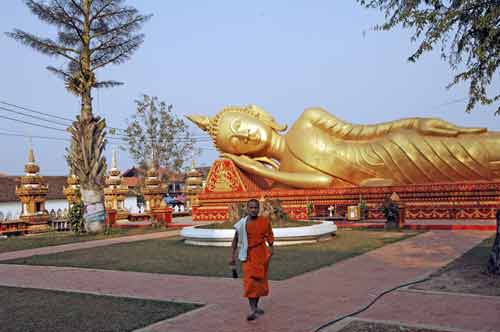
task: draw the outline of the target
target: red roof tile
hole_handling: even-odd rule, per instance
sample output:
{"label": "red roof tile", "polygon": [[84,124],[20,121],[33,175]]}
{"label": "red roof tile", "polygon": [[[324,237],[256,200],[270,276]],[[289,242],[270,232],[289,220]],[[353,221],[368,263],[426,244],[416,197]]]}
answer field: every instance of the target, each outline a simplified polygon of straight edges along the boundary
{"label": "red roof tile", "polygon": [[[66,176],[43,176],[44,182],[48,185],[49,191],[47,197],[48,200],[57,199],[65,199],[63,192],[63,188],[66,184],[67,178]],[[19,177],[11,176],[4,177],[0,177],[0,202],[4,202],[17,201],[18,199],[15,193],[16,184]]]}

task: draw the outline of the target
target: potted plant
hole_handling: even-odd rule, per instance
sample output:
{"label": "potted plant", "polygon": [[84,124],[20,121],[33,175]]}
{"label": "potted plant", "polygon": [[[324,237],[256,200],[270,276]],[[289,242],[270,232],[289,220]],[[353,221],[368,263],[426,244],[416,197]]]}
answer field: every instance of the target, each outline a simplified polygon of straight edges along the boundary
{"label": "potted plant", "polygon": [[364,219],[368,218],[367,217],[368,208],[366,202],[362,196],[360,194],[359,201],[358,205],[360,214],[360,219],[364,220]]}
{"label": "potted plant", "polygon": [[383,228],[388,229],[398,229],[399,227],[399,218],[400,210],[397,204],[392,200],[388,197],[386,197],[383,202],[381,207],[380,210],[383,214],[386,220],[385,227]]}
{"label": "potted plant", "polygon": [[314,211],[314,207],[312,202],[308,200],[306,206],[306,211],[308,219],[311,219],[313,216]]}

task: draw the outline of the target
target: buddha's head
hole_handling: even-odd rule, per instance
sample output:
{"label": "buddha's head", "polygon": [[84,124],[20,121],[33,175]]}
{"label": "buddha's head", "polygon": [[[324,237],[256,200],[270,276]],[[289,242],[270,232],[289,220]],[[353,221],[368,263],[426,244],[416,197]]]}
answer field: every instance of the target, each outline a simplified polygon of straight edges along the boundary
{"label": "buddha's head", "polygon": [[254,105],[250,105],[246,107],[226,107],[212,118],[205,116],[191,115],[187,117],[210,135],[212,138],[216,147],[223,152],[240,155],[258,156],[265,152],[271,143],[273,132],[278,132],[286,130],[286,125],[280,126],[270,114]]}

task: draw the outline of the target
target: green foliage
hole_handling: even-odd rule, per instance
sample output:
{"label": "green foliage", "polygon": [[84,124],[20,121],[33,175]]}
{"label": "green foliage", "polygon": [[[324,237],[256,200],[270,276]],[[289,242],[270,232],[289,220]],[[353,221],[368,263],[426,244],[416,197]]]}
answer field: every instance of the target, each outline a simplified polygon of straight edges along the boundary
{"label": "green foliage", "polygon": [[80,234],[84,232],[84,221],[83,214],[84,206],[82,202],[80,202],[72,205],[68,212],[68,221],[71,227],[72,231],[78,234]]}
{"label": "green foliage", "polygon": [[117,86],[123,83],[112,81],[99,81],[96,77],[96,71],[110,64],[120,64],[128,60],[144,41],[144,35],[137,32],[150,17],[138,13],[137,9],[123,5],[123,0],[55,0],[45,1],[25,0],[26,5],[35,16],[42,21],[57,28],[57,38],[42,37],[16,28],[6,35],[43,54],[65,60],[65,67],[59,68],[48,66],[47,69],[62,79],[67,90],[81,99],[80,115],[69,129],[72,136],[72,141],[66,157],[72,173],[78,176],[84,189],[98,191],[105,171],[105,161],[102,152],[106,144],[105,135],[105,121],[99,117],[92,114],[92,89]]}
{"label": "green foliage", "polygon": [[283,209],[281,200],[277,199],[265,199],[262,208],[263,209],[262,214],[268,217],[271,223],[278,225],[278,227],[282,227],[282,224],[289,222],[291,219],[288,215]]}
{"label": "green foliage", "polygon": [[177,117],[173,110],[173,106],[158,100],[158,97],[143,95],[143,100],[136,100],[137,109],[126,129],[126,140],[128,144],[128,150],[133,159],[140,165],[144,166],[148,164],[148,159],[152,158],[157,165],[172,171],[179,172],[189,157],[193,155],[195,141],[189,132],[187,123],[181,118]]}
{"label": "green foliage", "polygon": [[362,219],[366,219],[368,210],[368,206],[367,206],[366,202],[362,196],[363,195],[360,195],[359,200],[358,206],[360,210],[360,218]]}
{"label": "green foliage", "polygon": [[136,8],[122,5],[124,0],[83,0],[79,1],[67,0],[58,0],[44,1],[26,0],[25,3],[32,13],[42,21],[58,28],[57,39],[43,38],[16,28],[6,35],[46,55],[63,58],[68,61],[66,68],[47,67],[47,69],[64,80],[67,89],[78,97],[88,94],[92,88],[112,87],[123,83],[112,81],[96,81],[95,71],[109,64],[119,64],[127,60],[143,43],[144,35],[137,32],[150,17],[139,14]]}
{"label": "green foliage", "polygon": [[308,200],[306,206],[306,211],[308,218],[311,218],[313,216],[314,210],[314,206],[312,202]]}
{"label": "green foliage", "polygon": [[[457,74],[448,86],[448,88],[462,82],[469,82],[469,99],[465,111],[470,112],[478,102],[484,105],[489,105],[500,100],[500,93],[489,97],[487,90],[500,63],[500,4],[498,0],[481,1],[473,0],[461,0],[457,1],[445,0],[419,0],[405,1],[383,0],[357,0],[363,7],[380,9],[385,14],[386,22],[375,27],[376,30],[389,30],[400,25],[404,28],[413,30],[412,41],[418,41],[419,45],[415,52],[407,59],[412,62],[417,61],[423,53],[433,50],[439,42],[442,59],[447,60],[452,70],[464,70]],[[500,105],[495,113],[500,113]]]}

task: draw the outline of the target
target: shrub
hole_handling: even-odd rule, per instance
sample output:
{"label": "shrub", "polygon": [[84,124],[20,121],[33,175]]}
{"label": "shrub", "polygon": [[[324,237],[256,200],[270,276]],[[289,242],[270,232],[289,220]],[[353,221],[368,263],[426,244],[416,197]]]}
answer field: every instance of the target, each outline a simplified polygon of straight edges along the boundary
{"label": "shrub", "polygon": [[68,213],[68,221],[70,225],[72,231],[78,234],[82,233],[85,231],[83,214],[84,207],[83,202],[79,202],[72,205]]}

